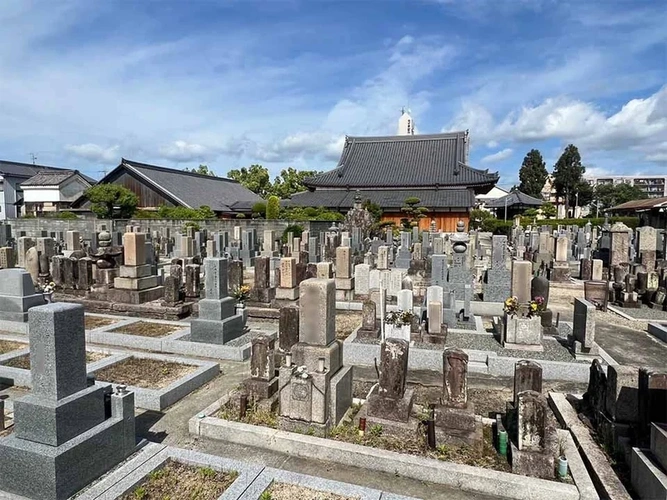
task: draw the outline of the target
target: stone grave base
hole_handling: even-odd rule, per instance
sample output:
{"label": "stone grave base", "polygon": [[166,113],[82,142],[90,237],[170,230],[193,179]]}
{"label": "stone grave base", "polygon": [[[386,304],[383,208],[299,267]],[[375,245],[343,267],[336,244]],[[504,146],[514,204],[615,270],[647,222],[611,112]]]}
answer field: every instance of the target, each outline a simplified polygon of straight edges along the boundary
{"label": "stone grave base", "polygon": [[386,420],[398,422],[407,422],[410,416],[413,404],[414,396],[414,388],[406,388],[403,398],[399,399],[394,399],[381,396],[378,393],[379,387],[376,387],[366,402],[368,417],[387,419]]}
{"label": "stone grave base", "polygon": [[572,336],[568,336],[568,340],[570,344],[572,352],[576,360],[586,360],[591,362],[595,359],[601,359],[599,352],[599,346],[595,342],[591,348],[584,348],[581,342],[577,341]]}
{"label": "stone grave base", "polygon": [[418,435],[420,422],[415,418],[409,416],[405,421],[397,421],[384,418],[380,416],[368,416],[369,405],[367,401],[359,411],[355,417],[353,423],[357,429],[360,418],[366,418],[366,425],[365,432],[369,433],[374,426],[380,426],[382,429],[382,435],[388,435],[404,439],[413,439]]}
{"label": "stone grave base", "polygon": [[543,352],[544,348],[542,344],[518,344],[514,343],[504,342],[503,347],[507,349],[518,350],[522,350],[536,352]]}
{"label": "stone grave base", "polygon": [[236,314],[221,321],[214,320],[196,319],[191,320],[191,330],[190,341],[223,345],[239,337],[244,334],[243,316],[240,314]]}
{"label": "stone grave base", "polygon": [[279,418],[278,427],[280,430],[321,437],[328,437],[331,427],[331,423],[329,419],[325,424],[292,419],[285,416],[280,416]]}
{"label": "stone grave base", "polygon": [[469,446],[477,448],[483,446],[483,425],[480,421],[474,430],[470,431],[455,429],[443,429],[436,426],[435,430],[436,440],[436,445],[459,446]]}
{"label": "stone grave base", "polygon": [[361,327],[359,327],[356,333],[356,338],[369,339],[379,339],[380,335],[380,328],[378,327],[372,330],[370,329],[364,329]]}
{"label": "stone grave base", "polygon": [[425,344],[445,345],[447,337],[446,330],[444,334],[431,334],[424,332],[421,335],[421,342]]}
{"label": "stone grave base", "polygon": [[299,287],[293,288],[280,288],[280,287],[276,289],[275,298],[276,300],[285,301],[296,301],[299,297]]}
{"label": "stone grave base", "polygon": [[243,381],[243,387],[251,399],[256,399],[263,400],[271,397],[277,394],[279,379],[275,377],[269,381],[249,378]]}
{"label": "stone grave base", "polygon": [[555,460],[553,454],[546,450],[544,452],[519,450],[514,443],[510,441],[510,460],[512,468],[512,473],[516,474],[553,480],[555,476]]}
{"label": "stone grave base", "polygon": [[[59,446],[52,446],[18,439],[14,434],[0,441],[0,490],[32,498],[67,498],[114,467],[135,451],[134,420],[129,428],[122,414],[116,414],[109,419]],[[105,453],[98,453],[101,448]],[[132,437],[130,442],[128,432]]]}
{"label": "stone grave base", "polygon": [[142,290],[138,290],[114,288],[109,288],[105,290],[91,291],[86,294],[86,297],[93,300],[106,301],[137,305],[161,299],[164,295],[164,288],[162,285]]}
{"label": "stone grave base", "polygon": [[177,321],[192,314],[193,306],[193,302],[185,302],[171,307],[165,306],[157,302],[138,304],[121,303],[108,300],[96,300],[89,298],[82,298],[70,295],[63,295],[59,294],[54,298],[59,302],[69,302],[82,304],[88,313],[112,314],[153,319],[159,319]]}
{"label": "stone grave base", "polygon": [[570,269],[568,265],[560,266],[556,266],[552,267],[549,271],[549,281],[557,283],[569,282],[571,277],[570,273]]}
{"label": "stone grave base", "polygon": [[435,411],[435,420],[436,442],[438,444],[478,446],[482,445],[483,435],[483,429],[482,418],[474,414],[474,405],[469,402],[466,408],[455,408],[442,405],[437,405]]}

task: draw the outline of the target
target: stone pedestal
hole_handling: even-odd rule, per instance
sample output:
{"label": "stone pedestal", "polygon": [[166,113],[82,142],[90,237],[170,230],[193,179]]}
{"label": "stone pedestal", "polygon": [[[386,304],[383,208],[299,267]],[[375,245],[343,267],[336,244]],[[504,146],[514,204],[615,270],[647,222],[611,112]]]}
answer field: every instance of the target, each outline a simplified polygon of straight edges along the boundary
{"label": "stone pedestal", "polygon": [[542,338],[542,328],[540,316],[534,316],[529,318],[505,314],[504,319],[504,326],[503,347],[510,349],[519,349],[537,351],[543,351]]}
{"label": "stone pedestal", "polygon": [[549,280],[552,282],[569,282],[571,277],[569,265],[565,262],[555,262],[553,266],[549,271]]}

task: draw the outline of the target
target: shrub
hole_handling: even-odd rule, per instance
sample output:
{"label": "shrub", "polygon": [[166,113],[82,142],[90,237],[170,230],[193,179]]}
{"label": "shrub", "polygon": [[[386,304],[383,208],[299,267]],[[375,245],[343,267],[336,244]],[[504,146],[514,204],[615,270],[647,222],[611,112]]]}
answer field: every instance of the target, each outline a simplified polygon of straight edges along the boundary
{"label": "shrub", "polygon": [[57,217],[58,219],[69,220],[73,220],[78,219],[78,216],[72,212],[68,211],[61,211],[63,212],[59,212]]}
{"label": "shrub", "polygon": [[279,218],[280,212],[280,199],[276,196],[269,196],[266,206],[266,220],[274,220]]}
{"label": "shrub", "polygon": [[303,226],[296,224],[291,224],[286,227],[284,231],[281,239],[283,243],[286,243],[288,239],[288,233],[292,233],[296,237],[301,237],[304,230]]}
{"label": "shrub", "polygon": [[267,205],[265,201],[261,201],[256,203],[252,206],[252,209],[253,217],[260,218],[265,218],[266,216]]}

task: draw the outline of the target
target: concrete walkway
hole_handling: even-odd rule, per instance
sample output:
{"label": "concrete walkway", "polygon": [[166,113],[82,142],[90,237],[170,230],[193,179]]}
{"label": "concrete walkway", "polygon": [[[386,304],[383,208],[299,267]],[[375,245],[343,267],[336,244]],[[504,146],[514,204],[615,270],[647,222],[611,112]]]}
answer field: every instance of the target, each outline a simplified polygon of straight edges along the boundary
{"label": "concrete walkway", "polygon": [[612,324],[597,322],[596,327],[596,333],[595,340],[606,352],[612,356],[617,363],[640,367],[651,367],[664,368],[667,364],[667,345],[646,332]]}
{"label": "concrete walkway", "polygon": [[308,460],[261,449],[242,446],[219,441],[196,439],[188,433],[188,419],[239,385],[242,380],[249,376],[249,363],[223,362],[221,364],[222,374],[198,390],[172,406],[163,413],[153,412],[144,412],[137,417],[137,434],[149,440],[167,445],[188,449],[286,470],[382,490],[397,494],[432,500],[489,500],[493,497],[471,493],[432,483],[428,483],[394,475],[374,472],[363,469],[328,462]]}

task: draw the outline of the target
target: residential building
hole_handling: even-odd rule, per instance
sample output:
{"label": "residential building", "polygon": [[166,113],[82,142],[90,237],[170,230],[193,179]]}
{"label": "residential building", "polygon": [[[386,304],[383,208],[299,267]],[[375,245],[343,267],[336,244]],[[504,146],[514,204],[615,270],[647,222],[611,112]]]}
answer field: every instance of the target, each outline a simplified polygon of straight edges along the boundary
{"label": "residential building", "polygon": [[586,176],[585,178],[591,185],[595,186],[599,184],[619,184],[623,183],[632,185],[638,187],[650,198],[659,198],[667,196],[667,176],[663,175],[662,176],[643,175],[639,176]]}
{"label": "residential building", "polygon": [[475,198],[476,200],[477,208],[483,209],[487,209],[487,205],[488,203],[503,197],[509,194],[509,191],[499,187],[500,186],[494,186],[488,193],[482,194],[477,194]]}
{"label": "residential building", "polygon": [[323,207],[344,212],[352,208],[356,196],[377,204],[383,209],[383,220],[399,224],[404,215],[401,210],[408,198],[415,197],[420,200],[419,205],[428,208],[427,217],[420,221],[420,227],[427,230],[433,222],[439,230],[454,232],[459,219],[468,224],[470,211],[476,204],[475,195],[489,193],[499,179],[499,174],[473,168],[468,165],[469,142],[468,131],[424,135],[414,134],[414,122],[408,123],[404,112],[399,121],[401,135],[372,137],[346,137],[344,147],[338,164],[334,169],[303,181],[308,190],[294,195],[283,203],[288,206]]}
{"label": "residential building", "polygon": [[38,216],[50,212],[55,212],[67,209],[76,200],[93,184],[76,170],[70,170],[52,171],[42,171],[22,183],[24,208],[23,213]]}
{"label": "residential building", "polygon": [[[142,163],[122,158],[120,164],[99,181],[99,184],[115,184],[123,186],[135,193],[139,199],[138,208],[144,210],[156,210],[163,206],[174,207],[178,206],[195,209],[206,205],[221,218],[228,218],[241,214],[251,215],[254,204],[262,200],[259,196],[246,188],[237,181],[222,177],[216,177]],[[72,206],[85,211],[91,204],[82,196]]]}
{"label": "residential building", "polygon": [[[23,185],[31,178],[41,173],[48,172],[55,172],[60,173],[73,171],[66,169],[4,160],[0,160],[0,220],[20,217],[23,213],[24,197]],[[90,184],[96,182],[92,178],[79,174],[81,178]],[[52,200],[44,200],[44,203],[50,204]],[[59,207],[67,206],[65,203],[61,203]]]}

